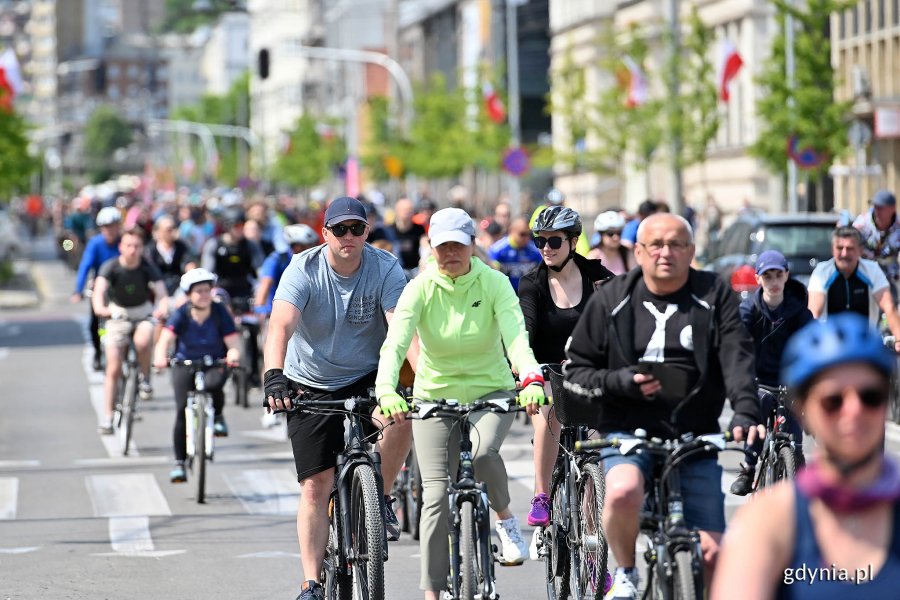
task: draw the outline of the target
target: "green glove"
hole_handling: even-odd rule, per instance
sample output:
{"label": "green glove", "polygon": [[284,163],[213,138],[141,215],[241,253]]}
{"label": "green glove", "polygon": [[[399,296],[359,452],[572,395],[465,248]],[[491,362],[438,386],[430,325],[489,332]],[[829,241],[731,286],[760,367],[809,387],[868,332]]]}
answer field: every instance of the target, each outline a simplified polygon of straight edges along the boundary
{"label": "green glove", "polygon": [[548,403],[542,386],[536,383],[528,385],[519,392],[518,399],[518,405],[524,407],[530,404],[535,404],[540,406]]}
{"label": "green glove", "polygon": [[390,393],[382,396],[379,400],[380,411],[384,417],[390,417],[394,414],[401,413],[408,413],[410,409],[405,399],[400,395],[396,393]]}

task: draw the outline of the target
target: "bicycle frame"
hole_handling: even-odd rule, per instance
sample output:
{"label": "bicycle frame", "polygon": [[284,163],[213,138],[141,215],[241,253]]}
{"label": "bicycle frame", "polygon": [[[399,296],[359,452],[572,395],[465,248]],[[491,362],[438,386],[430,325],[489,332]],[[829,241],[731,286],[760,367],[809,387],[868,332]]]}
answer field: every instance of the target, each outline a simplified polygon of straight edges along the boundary
{"label": "bicycle frame", "polygon": [[783,386],[772,387],[759,384],[759,388],[775,398],[774,408],[766,417],[766,434],[761,455],[764,459],[757,476],[756,487],[758,487],[763,477],[766,482],[775,482],[775,463],[781,449],[788,446],[792,453],[796,452],[796,441],[791,433],[784,431],[789,410],[785,402],[787,391]]}

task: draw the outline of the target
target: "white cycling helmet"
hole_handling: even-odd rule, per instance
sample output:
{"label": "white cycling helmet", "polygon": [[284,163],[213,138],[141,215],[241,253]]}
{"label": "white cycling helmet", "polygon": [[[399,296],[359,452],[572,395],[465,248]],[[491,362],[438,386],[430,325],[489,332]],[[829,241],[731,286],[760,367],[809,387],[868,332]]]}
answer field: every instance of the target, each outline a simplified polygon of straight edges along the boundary
{"label": "white cycling helmet", "polygon": [[96,219],[96,225],[99,227],[105,226],[121,222],[121,213],[119,209],[115,207],[109,206],[101,209],[98,213]]}
{"label": "white cycling helmet", "polygon": [[287,226],[283,228],[283,236],[285,241],[288,245],[299,244],[310,246],[318,245],[319,238],[312,228],[305,224],[296,224]]}
{"label": "white cycling helmet", "polygon": [[203,268],[195,268],[183,274],[180,280],[180,287],[185,293],[189,293],[193,285],[206,282],[214,286],[217,280],[217,275]]}
{"label": "white cycling helmet", "polygon": [[594,223],[594,229],[598,232],[603,232],[611,230],[620,230],[624,228],[625,224],[625,220],[617,211],[606,211],[597,216]]}

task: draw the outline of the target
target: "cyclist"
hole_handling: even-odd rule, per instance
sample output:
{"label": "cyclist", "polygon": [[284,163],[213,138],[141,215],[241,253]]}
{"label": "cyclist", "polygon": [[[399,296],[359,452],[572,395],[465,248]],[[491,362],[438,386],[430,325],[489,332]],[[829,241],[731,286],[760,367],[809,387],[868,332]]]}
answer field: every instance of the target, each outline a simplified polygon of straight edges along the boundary
{"label": "cyclist", "polygon": [[[555,188],[550,188],[544,197],[545,203],[536,207],[528,221],[528,227],[532,228],[541,212],[548,207],[559,206],[563,206],[565,202],[565,195],[559,190]],[[583,232],[577,240],[576,248],[576,252],[585,257],[590,250],[590,245],[589,241]],[[508,216],[508,211],[503,212],[507,212],[506,225],[505,229],[511,225]]]}
{"label": "cyclist", "polygon": [[[168,301],[162,275],[157,268],[143,257],[144,243],[144,234],[142,230],[135,228],[123,232],[119,244],[119,256],[104,262],[97,275],[91,300],[94,312],[99,318],[107,318],[105,344],[107,359],[104,390],[104,418],[98,429],[102,435],[113,434],[112,419],[117,385],[129,343],[133,337],[139,368],[139,390],[142,398],[149,399],[152,394],[149,374],[153,328],[149,317],[162,318],[167,314]],[[155,309],[152,297],[157,301]]]}
{"label": "cyclist", "polygon": [[511,222],[508,235],[491,245],[487,253],[489,260],[494,262],[503,273],[507,275],[514,290],[518,289],[520,278],[539,264],[542,259],[541,254],[534,245],[528,223],[524,218],[518,217]]}
{"label": "cyclist", "polygon": [[394,222],[388,228],[397,242],[394,253],[400,258],[402,267],[409,277],[416,276],[420,257],[419,250],[421,240],[426,234],[425,227],[413,222],[414,210],[412,201],[404,197],[397,200],[394,207]]}
{"label": "cyclist", "polygon": [[622,245],[621,240],[622,231],[625,225],[625,219],[616,211],[607,211],[597,216],[594,223],[595,230],[599,240],[589,252],[586,258],[602,260],[604,264],[613,274],[618,275],[624,274],[635,266],[634,256],[631,250]]}
{"label": "cyclist", "polygon": [[[575,253],[576,240],[582,231],[582,222],[577,212],[567,207],[553,206],[544,210],[535,221],[532,230],[543,260],[537,269],[522,277],[518,291],[519,299],[531,347],[539,363],[561,363],[565,361],[565,344],[596,286],[614,275],[598,260],[590,260]],[[558,452],[557,441],[560,433],[560,423],[554,418],[550,418],[549,406],[533,414],[534,442],[535,493],[527,520],[531,526],[546,526],[549,522],[549,501],[550,477]],[[535,530],[533,549],[540,532]]]}
{"label": "cyclist", "polygon": [[[896,198],[890,191],[882,189],[876,192],[872,199],[872,208],[864,213],[860,214],[853,222],[853,227],[860,231],[863,242],[863,257],[875,261],[880,265],[892,287],[896,284],[900,270],[898,263],[898,253],[900,253],[900,224],[896,217]],[[895,302],[897,299],[897,290],[892,290]]]}
{"label": "cyclist", "polygon": [[883,345],[881,336],[860,316],[849,312],[807,325],[793,336],[784,352],[782,381],[793,390],[793,407],[817,442],[815,458],[792,482],[783,482],[741,509],[728,527],[710,596],[715,599],[739,598],[751,600],[766,598],[854,599],[895,598],[900,587],[900,471],[895,461],[885,455],[885,424],[891,376],[895,369],[895,358]]}
{"label": "cyclist", "polygon": [[[690,268],[694,255],[693,232],[685,219],[669,212],[647,216],[639,227],[635,252],[639,267],[606,283],[593,295],[574,330],[568,346],[565,387],[570,394],[595,403],[597,410],[596,430],[621,437],[640,427],[650,435],[669,439],[688,432],[700,434],[720,431],[718,420],[727,395],[735,411],[730,427],[739,442],[747,431],[750,444],[763,433],[756,392],[752,342],[739,317],[737,297],[717,274]],[[639,580],[635,564],[635,544],[639,530],[639,513],[644,500],[645,483],[652,475],[652,459],[646,455],[623,456],[618,453],[605,457],[606,485],[603,522],[617,568],[608,598],[636,598]],[[724,497],[721,488],[721,469],[715,458],[705,457],[680,465],[685,520],[698,529],[708,574],[711,570],[725,524]]]}
{"label": "cyclist", "polygon": [[854,227],[837,227],[832,235],[832,248],[833,258],[818,264],[812,272],[808,285],[808,306],[814,318],[823,318],[846,311],[857,313],[868,319],[873,326],[879,322],[879,309],[884,313],[889,329],[895,337],[895,351],[900,352],[900,317],[891,296],[887,279],[876,262],[861,258],[861,235]]}
{"label": "cyclist", "polygon": [[[756,281],[760,287],[756,293],[743,300],[740,306],[741,319],[753,338],[757,379],[758,383],[771,387],[778,387],[781,361],[785,346],[790,336],[813,319],[807,307],[807,291],[800,282],[790,278],[789,266],[785,256],[776,250],[769,250],[760,254],[756,263]],[[732,484],[730,490],[735,495],[744,496],[751,491],[757,456],[747,458],[745,466]],[[762,419],[766,418],[774,408],[776,400],[770,392],[760,388],[758,392]],[[802,447],[802,430],[797,420],[788,415],[784,430],[793,435],[798,448]],[[763,439],[759,439],[752,449],[758,455],[762,450]]]}
{"label": "cyclist", "polygon": [[272,303],[279,281],[294,255],[318,245],[321,240],[312,228],[304,224],[288,225],[283,230],[283,238],[289,249],[283,252],[272,252],[265,259],[259,271],[259,283],[256,290],[255,301],[255,312],[266,317],[272,311]]}
{"label": "cyclist", "polygon": [[[201,268],[188,270],[180,279],[180,289],[188,295],[188,302],[170,315],[155,347],[154,368],[163,369],[168,366],[168,355],[171,344],[175,342],[175,358],[182,360],[200,360],[208,356],[214,359],[226,359],[230,366],[236,366],[240,360],[239,340],[233,320],[224,305],[213,301],[212,290],[217,278],[213,273]],[[183,366],[175,366],[172,370],[172,383],[176,407],[173,434],[175,465],[170,473],[171,483],[178,483],[187,481],[184,465],[186,458],[186,414],[187,396],[193,385],[191,368]],[[207,370],[205,378],[206,389],[209,393],[214,405],[214,430],[216,436],[227,436],[228,431],[223,412],[225,402],[224,387],[227,379],[224,367]]]}
{"label": "cyclist", "polygon": [[[76,279],[75,291],[71,297],[73,303],[81,301],[88,276],[93,271],[95,278],[101,266],[108,260],[119,255],[119,245],[121,214],[116,207],[105,207],[98,212],[96,222],[100,232],[89,240],[82,255]],[[94,351],[93,368],[96,372],[102,370],[102,359],[99,328],[99,321],[91,302],[89,330]]]}
{"label": "cyclist", "polygon": [[146,258],[157,267],[163,275],[164,283],[169,297],[173,296],[178,289],[181,276],[187,271],[195,267],[195,259],[186,244],[178,239],[178,231],[175,219],[168,215],[163,215],[156,220],[153,227],[153,233],[154,241],[146,247]]}
{"label": "cyclist", "polygon": [[[416,372],[413,396],[423,400],[451,398],[467,404],[483,398],[515,398],[515,383],[505,360],[507,355],[525,384],[520,400],[533,412],[546,401],[540,370],[528,343],[521,309],[511,288],[504,283],[504,276],[473,257],[475,229],[472,219],[463,209],[447,208],[432,214],[429,229],[434,265],[412,280],[398,301],[396,311],[381,352],[376,387],[382,413],[402,422],[410,407],[396,391],[402,361],[416,333],[422,341]],[[413,425],[414,441],[423,484],[423,502],[420,525],[422,554],[420,586],[428,600],[440,598],[449,574],[447,480],[455,472],[459,451],[458,431],[454,436],[453,419],[414,420]],[[506,470],[499,449],[513,422],[514,413],[503,414],[484,412],[471,418],[475,432],[474,465],[477,478],[487,484],[489,503],[499,517],[495,524],[501,543],[502,562],[520,565],[529,554],[516,518],[509,508],[510,500]]]}
{"label": "cyclist", "polygon": [[[292,391],[301,391],[313,399],[344,398],[366,394],[374,382],[380,348],[406,280],[397,258],[365,243],[369,228],[364,206],[356,198],[344,197],[334,200],[325,211],[324,244],[295,257],[285,271],[274,297],[265,349],[265,396],[271,409],[282,410],[291,405],[287,398]],[[318,581],[329,533],[328,502],[333,485],[336,457],[344,448],[344,417],[288,414],[288,430],[301,489],[297,526],[302,566],[306,578],[299,599],[324,599],[324,590]],[[383,481],[392,482],[397,476],[412,444],[410,425],[386,427],[380,445]],[[385,497],[385,527],[391,540],[399,537],[399,525]],[[375,408],[373,419],[384,424]]]}

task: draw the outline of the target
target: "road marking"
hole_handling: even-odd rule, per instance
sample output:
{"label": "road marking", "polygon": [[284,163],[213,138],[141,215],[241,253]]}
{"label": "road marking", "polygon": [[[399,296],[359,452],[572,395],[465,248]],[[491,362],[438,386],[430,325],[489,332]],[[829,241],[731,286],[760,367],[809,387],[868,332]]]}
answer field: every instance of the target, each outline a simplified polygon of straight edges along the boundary
{"label": "road marking", "polygon": [[243,431],[239,432],[242,436],[276,442],[287,441],[287,437],[282,427],[275,427],[270,429],[266,429]]}
{"label": "road marking", "polygon": [[6,460],[4,461],[0,461],[0,470],[16,470],[26,468],[30,468],[39,467],[41,463],[39,460]]}
{"label": "road marking", "polygon": [[153,474],[126,473],[111,475],[93,475],[85,478],[95,517],[152,516],[171,516],[171,512]]}
{"label": "road marking", "polygon": [[134,516],[132,517],[115,517],[109,519],[109,536],[112,548],[116,552],[124,552],[129,553],[151,551],[155,549],[150,534],[148,516]]}
{"label": "road marking", "polygon": [[242,504],[247,512],[251,514],[284,515],[291,515],[296,513],[299,493],[299,485],[294,477],[288,469],[257,469],[242,471],[238,474],[230,473],[222,473],[224,478],[229,487]]}
{"label": "road marking", "polygon": [[[89,393],[92,406],[99,422],[103,419],[105,411],[104,404],[104,389],[105,377],[103,373],[94,372],[92,366],[92,349],[85,348],[82,359],[83,366],[88,382]],[[109,457],[122,457],[122,444],[119,435],[99,435]],[[129,445],[129,457],[135,457],[140,455],[137,445],[133,438]]]}
{"label": "road marking", "polygon": [[282,557],[299,558],[301,554],[297,553],[291,553],[280,551],[262,551],[264,552],[259,552],[240,555],[236,558],[278,558]]}
{"label": "road marking", "polygon": [[23,554],[27,553],[34,552],[40,549],[42,547],[19,547],[15,548],[0,548],[0,554]]}
{"label": "road marking", "polygon": [[129,455],[128,457],[120,456],[116,456],[100,458],[95,458],[77,459],[72,462],[79,466],[102,467],[113,467],[129,465],[157,465],[170,464],[172,459],[165,456],[144,456],[132,457]]}
{"label": "road marking", "polygon": [[18,478],[0,478],[0,520],[8,520],[15,519],[16,515],[18,491]]}
{"label": "road marking", "polygon": [[10,355],[10,348],[6,347],[0,347],[0,360],[2,360],[6,358]]}

